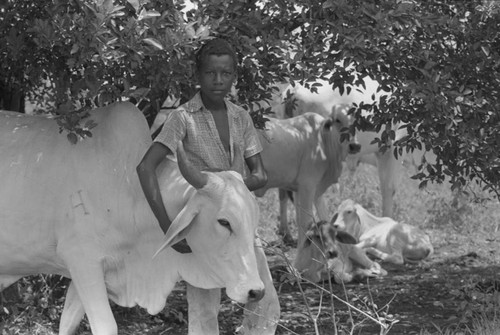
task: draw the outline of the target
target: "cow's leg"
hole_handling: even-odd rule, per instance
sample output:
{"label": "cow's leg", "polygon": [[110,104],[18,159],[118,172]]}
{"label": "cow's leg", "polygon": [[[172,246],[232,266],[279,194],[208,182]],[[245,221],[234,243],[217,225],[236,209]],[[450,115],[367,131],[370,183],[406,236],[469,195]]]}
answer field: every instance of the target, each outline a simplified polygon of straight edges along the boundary
{"label": "cow's leg", "polygon": [[403,264],[404,262],[401,249],[403,248],[400,246],[393,247],[393,246],[389,247],[389,252],[385,252],[377,248],[378,246],[378,242],[377,238],[373,237],[364,239],[357,244],[353,249],[362,249],[364,253],[367,253],[383,261],[392,263],[397,264]]}
{"label": "cow's leg", "polygon": [[[308,229],[311,222],[314,222],[314,216],[312,210],[313,203],[314,197],[314,193],[309,190],[305,188],[301,188],[296,194],[296,198],[295,202],[298,233],[297,251],[297,255],[295,258],[294,265],[298,271],[302,271],[306,269],[297,267],[299,265],[297,262],[298,259],[304,259],[303,255],[305,248],[306,233]],[[300,262],[305,265],[308,262]],[[311,258],[311,262],[313,261]]]}
{"label": "cow's leg", "polygon": [[64,306],[60,321],[59,330],[59,335],[69,335],[74,334],[79,326],[81,321],[84,317],[85,313],[82,303],[74,285],[72,281],[69,286],[66,294]]}
{"label": "cow's leg", "polygon": [[394,197],[396,190],[396,184],[399,177],[400,169],[400,164],[394,156],[393,151],[394,150],[390,149],[383,153],[377,153],[378,163],[378,171],[380,184],[380,188],[382,197],[382,216],[392,217],[393,213],[394,205]]}
{"label": "cow's leg", "polygon": [[278,296],[275,288],[264,251],[259,240],[256,240],[256,244],[254,248],[257,260],[259,275],[265,286],[265,295],[260,301],[246,304],[243,323],[238,333],[246,335],[274,335],[280,318],[280,308]]}
{"label": "cow's leg", "polygon": [[286,245],[293,244],[294,242],[293,238],[290,231],[287,212],[288,196],[288,191],[280,188],[278,189],[279,197],[280,221],[278,231],[279,235],[283,236],[283,240]]}
{"label": "cow's leg", "polygon": [[350,249],[349,254],[349,258],[355,265],[355,267],[360,271],[357,273],[366,273],[371,275],[369,276],[384,276],[388,274],[378,263],[371,260],[367,255],[365,249],[361,248],[357,245],[353,245]]}
{"label": "cow's leg", "polygon": [[352,270],[353,266],[349,259],[343,259],[343,257],[336,257],[327,261],[328,265],[328,269],[327,274],[323,274],[324,279],[328,279],[327,275],[331,277],[333,276],[334,282],[338,284],[345,283],[350,283],[353,279]]}
{"label": "cow's leg", "polygon": [[326,205],[326,200],[323,194],[316,197],[315,204],[316,212],[319,220],[329,221],[327,203]]}
{"label": "cow's leg", "polygon": [[[85,250],[85,248],[76,246],[71,246],[71,248],[60,246],[61,249],[73,251],[74,252],[65,252],[59,251],[62,255],[74,255],[74,257],[65,257],[64,260],[69,266],[69,271],[72,279],[72,283],[75,287],[76,293],[79,297],[89,321],[93,335],[118,335],[117,325],[110,306],[104,279],[103,264],[94,260],[98,256],[91,257],[91,251],[87,249],[88,256],[82,259],[82,254],[75,251],[81,250]],[[75,305],[71,309],[77,310],[79,306]],[[69,321],[69,325],[64,327],[71,327],[71,322]]]}
{"label": "cow's leg", "polygon": [[203,289],[195,287],[187,283],[188,318],[188,335],[218,335],[219,333],[218,319],[217,319],[220,307],[221,293],[221,289]]}
{"label": "cow's leg", "polygon": [[299,191],[295,193],[296,222],[298,230],[298,246],[299,250],[302,248],[305,241],[305,235],[308,229],[311,222],[314,222],[313,206],[314,198],[314,192],[306,187],[302,187]]}
{"label": "cow's leg", "polygon": [[381,251],[380,250],[373,247],[369,247],[364,249],[366,252],[372,255],[377,258],[381,259],[382,261],[400,265],[404,264],[404,259],[401,253],[399,252],[395,252],[391,254],[386,253]]}

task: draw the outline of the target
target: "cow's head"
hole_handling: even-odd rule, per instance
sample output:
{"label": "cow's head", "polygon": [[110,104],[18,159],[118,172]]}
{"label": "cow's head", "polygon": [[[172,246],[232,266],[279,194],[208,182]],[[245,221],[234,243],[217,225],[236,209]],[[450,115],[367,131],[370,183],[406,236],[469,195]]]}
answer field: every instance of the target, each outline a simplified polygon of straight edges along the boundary
{"label": "cow's head", "polygon": [[259,208],[255,198],[245,185],[240,174],[233,171],[207,172],[199,171],[191,166],[187,160],[181,143],[177,152],[179,168],[183,176],[196,190],[176,217],[167,233],[163,244],[157,253],[185,238],[192,250],[192,254],[185,257],[187,262],[192,262],[193,271],[186,274],[181,274],[187,282],[194,286],[202,288],[226,288],[227,295],[232,299],[242,303],[260,300],[264,294],[264,286],[259,276],[254,248],[254,234],[258,224],[259,214]]}
{"label": "cow's head", "polygon": [[339,205],[337,213],[333,217],[331,221],[331,225],[336,229],[340,231],[344,231],[349,233],[354,236],[360,236],[361,224],[359,216],[357,212],[359,205],[350,199],[346,199]]}
{"label": "cow's head", "polygon": [[302,273],[304,277],[313,282],[318,282],[325,279],[329,268],[328,261],[339,257],[339,254],[343,252],[338,243],[339,242],[347,244],[356,244],[357,242],[354,237],[347,233],[336,229],[327,221],[320,221],[311,224],[306,234],[306,239],[300,253],[296,256],[295,266],[301,269],[305,269]]}
{"label": "cow's head", "polygon": [[341,110],[333,108],[329,116],[324,119],[323,126],[323,138],[327,139],[324,143],[330,146],[327,150],[330,155],[333,154],[337,155],[340,160],[344,161],[348,154],[356,154],[361,150],[361,146],[357,141],[356,137],[349,133],[350,120],[348,116]]}

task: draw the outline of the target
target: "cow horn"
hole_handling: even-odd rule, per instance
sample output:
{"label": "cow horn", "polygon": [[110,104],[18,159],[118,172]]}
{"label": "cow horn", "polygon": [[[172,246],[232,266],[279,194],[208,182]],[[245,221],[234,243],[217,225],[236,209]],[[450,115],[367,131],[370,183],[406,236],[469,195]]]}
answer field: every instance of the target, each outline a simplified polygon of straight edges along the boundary
{"label": "cow horn", "polygon": [[190,185],[197,189],[201,189],[207,184],[208,180],[208,176],[204,173],[193,167],[190,163],[186,155],[183,145],[182,141],[178,141],[177,156],[178,164],[180,171],[182,175]]}

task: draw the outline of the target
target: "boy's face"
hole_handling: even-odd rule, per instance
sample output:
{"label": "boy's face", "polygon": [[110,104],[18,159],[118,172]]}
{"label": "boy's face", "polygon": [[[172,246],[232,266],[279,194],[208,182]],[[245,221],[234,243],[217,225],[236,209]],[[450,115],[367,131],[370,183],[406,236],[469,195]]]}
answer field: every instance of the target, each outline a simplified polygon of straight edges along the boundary
{"label": "boy's face", "polygon": [[222,100],[231,90],[232,85],[235,81],[237,77],[233,61],[230,55],[208,55],[203,61],[198,74],[198,79],[203,96],[211,100]]}

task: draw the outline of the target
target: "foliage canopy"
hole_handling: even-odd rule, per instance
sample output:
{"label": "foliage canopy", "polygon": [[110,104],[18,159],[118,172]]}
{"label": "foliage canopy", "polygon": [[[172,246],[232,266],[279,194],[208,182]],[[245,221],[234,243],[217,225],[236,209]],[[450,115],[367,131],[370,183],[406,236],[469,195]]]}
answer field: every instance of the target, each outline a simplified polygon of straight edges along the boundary
{"label": "foliage canopy", "polygon": [[[192,54],[204,40],[213,36],[224,36],[234,44],[241,58],[237,100],[245,105],[271,97],[273,83],[285,81],[309,83],[318,78],[328,78],[333,87],[349,93],[349,85],[361,86],[365,75],[377,79],[382,89],[391,93],[390,97],[377,104],[369,100],[351,111],[356,115],[354,128],[365,129],[370,122],[378,129],[387,129],[379,141],[382,146],[395,134],[389,129],[392,121],[401,121],[407,124],[408,136],[398,143],[395,154],[414,148],[424,148],[437,154],[437,162],[423,164],[418,176],[424,185],[428,180],[441,181],[447,176],[454,187],[459,187],[471,180],[481,181],[482,185],[499,196],[500,187],[500,102],[500,54],[500,12],[495,1],[339,0],[279,0],[275,1],[235,0],[193,1],[195,7],[188,9],[184,1],[136,0],[39,0],[2,0],[0,6],[0,102],[4,108],[16,109],[9,101],[14,94],[27,95],[38,102],[53,102],[52,109],[59,117],[61,129],[67,131],[71,140],[76,142],[77,136],[89,136],[92,124],[82,123],[87,109],[124,99],[134,100],[149,118],[154,117],[168,95],[187,99],[194,89]],[[253,111],[256,126],[262,126],[265,119],[263,111]],[[369,121],[360,115],[363,108],[374,111]]]}

